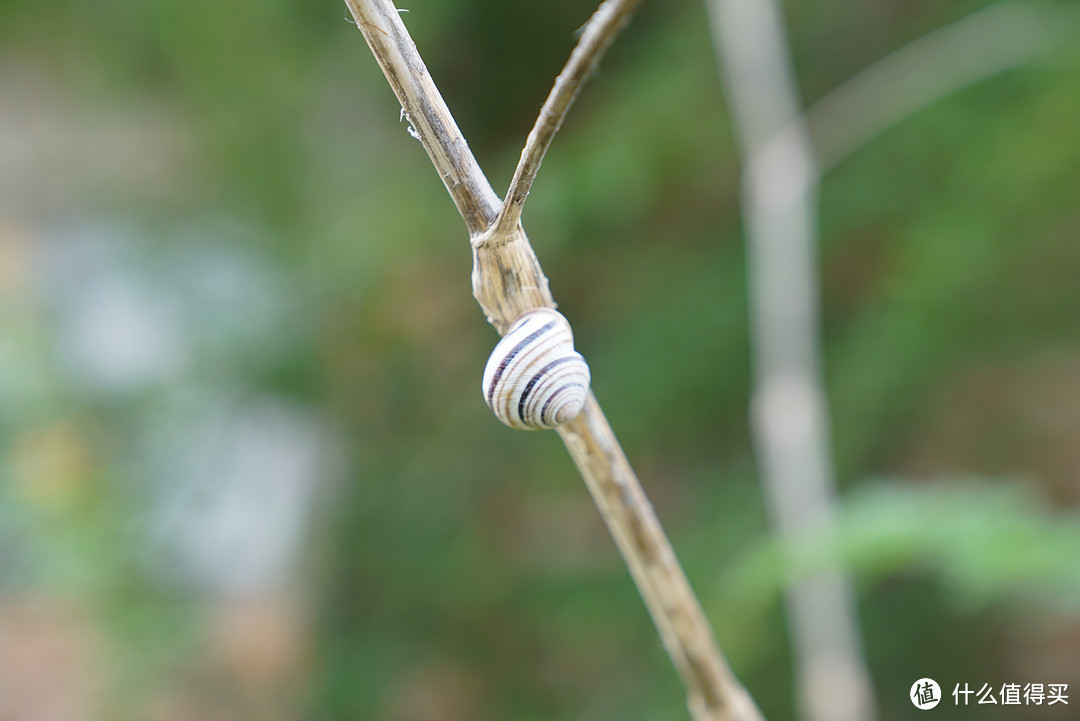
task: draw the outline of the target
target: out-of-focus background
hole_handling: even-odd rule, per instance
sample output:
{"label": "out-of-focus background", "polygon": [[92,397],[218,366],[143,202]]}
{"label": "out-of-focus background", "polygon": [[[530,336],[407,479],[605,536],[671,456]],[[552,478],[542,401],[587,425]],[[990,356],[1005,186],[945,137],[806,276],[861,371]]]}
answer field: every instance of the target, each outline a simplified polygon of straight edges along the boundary
{"label": "out-of-focus background", "polygon": [[[496,338],[469,294],[470,256],[462,223],[341,3],[292,0],[1,1],[0,12],[0,719],[24,721],[686,719],[683,693],[627,573],[557,436],[503,429],[481,403],[480,370]],[[950,719],[986,718],[984,706],[952,706],[954,683],[1070,683],[1070,707],[994,707],[995,719],[1065,719],[1080,701],[1080,63],[1080,31],[1015,67],[973,84],[909,117],[842,161],[824,177],[821,210],[824,356],[840,490],[837,551],[855,576],[866,657],[884,720],[910,717],[909,685],[927,675],[943,683]],[[657,509],[734,667],[771,721],[795,718],[791,661],[779,597],[784,585],[768,529],[747,426],[751,374],[737,158],[701,2],[647,2],[582,95],[544,164],[524,217],[531,238],[593,371],[594,387]],[[413,0],[404,19],[494,187],[503,191],[533,118],[594,5],[581,1]],[[987,2],[792,1],[785,4],[802,101],[809,105],[864,67]]]}

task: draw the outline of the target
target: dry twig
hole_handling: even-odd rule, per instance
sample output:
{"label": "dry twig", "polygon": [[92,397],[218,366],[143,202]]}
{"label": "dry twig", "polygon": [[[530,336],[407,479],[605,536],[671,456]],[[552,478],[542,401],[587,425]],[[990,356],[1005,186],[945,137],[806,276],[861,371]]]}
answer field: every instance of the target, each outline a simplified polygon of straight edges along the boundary
{"label": "dry twig", "polygon": [[[506,204],[502,209],[430,77],[397,12],[389,0],[345,0],[374,55],[447,188],[469,230],[474,257],[473,293],[489,320],[501,335],[523,311],[542,306],[555,307],[546,279],[519,222],[520,211],[544,153],[584,80],[639,0],[606,0],[585,28],[582,39],[551,93],[519,164]],[[716,644],[710,627],[640,484],[592,393],[581,415],[558,430],[622,554],[687,691],[689,707],[696,721],[761,721],[760,711],[730,670]]]}
{"label": "dry twig", "polygon": [[581,37],[545,102],[529,135],[514,174],[496,227],[497,231],[507,232],[519,221],[521,212],[545,153],[581,88],[593,72],[598,63],[641,0],[624,0],[617,2],[604,2],[583,29]]}

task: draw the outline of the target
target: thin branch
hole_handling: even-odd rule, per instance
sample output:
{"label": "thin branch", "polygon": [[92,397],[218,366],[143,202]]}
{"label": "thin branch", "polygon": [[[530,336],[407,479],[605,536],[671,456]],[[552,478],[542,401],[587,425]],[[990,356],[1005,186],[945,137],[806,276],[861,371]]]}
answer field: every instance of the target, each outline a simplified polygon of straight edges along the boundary
{"label": "thin branch", "polygon": [[466,225],[471,236],[478,235],[487,229],[498,213],[500,203],[474,157],[425,66],[397,11],[389,1],[363,2],[359,0],[345,0],[373,55],[387,77],[389,84],[445,185]]}
{"label": "thin branch", "polygon": [[[687,690],[688,706],[696,721],[761,721],[760,711],[732,673],[715,642],[712,631],[639,482],[592,393],[579,417],[557,430],[580,472],[636,583],[668,653]],[[387,0],[345,0],[374,55],[447,186],[469,230],[474,257],[473,292],[489,320],[501,334],[524,311],[540,306],[554,307],[546,279],[518,221],[501,233],[493,226],[498,207],[495,196],[449,114],[392,4]]]}
{"label": "thin branch", "polygon": [[642,0],[605,0],[584,27],[579,41],[549,94],[528,137],[505,198],[497,226],[499,232],[507,232],[518,223],[525,202],[545,154],[574,100],[618,34],[629,21],[631,14]]}
{"label": "thin branch", "polygon": [[1015,2],[1007,1],[981,9],[926,34],[875,62],[828,93],[806,111],[806,121],[818,155],[821,172],[825,172],[885,130],[936,101],[974,83],[1020,65],[1075,36],[1080,26],[1080,8],[1065,2]]}

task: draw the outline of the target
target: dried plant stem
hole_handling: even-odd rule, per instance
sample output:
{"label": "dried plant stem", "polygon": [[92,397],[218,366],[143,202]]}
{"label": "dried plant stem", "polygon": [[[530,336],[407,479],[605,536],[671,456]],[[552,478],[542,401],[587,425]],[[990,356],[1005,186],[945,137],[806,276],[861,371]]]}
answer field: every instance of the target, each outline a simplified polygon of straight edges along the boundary
{"label": "dried plant stem", "polygon": [[545,154],[581,88],[588,79],[620,30],[628,23],[630,16],[642,0],[606,0],[598,9],[584,27],[579,41],[549,94],[528,137],[508,190],[496,229],[505,233],[517,224],[533,182]]}
{"label": "dried plant stem", "polygon": [[586,407],[578,417],[558,430],[586,483],[638,587],[666,649],[686,687],[688,706],[695,721],[764,721],[756,704],[731,671],[716,643],[711,628],[662,528],[643,490],[595,398],[591,394]]}
{"label": "dried plant stem", "polygon": [[387,80],[445,185],[472,237],[487,229],[499,211],[500,201],[481,170],[425,66],[392,3],[346,0],[347,5]]}
{"label": "dried plant stem", "polygon": [[[639,482],[594,397],[591,393],[583,413],[558,430],[629,568],[671,658],[688,692],[688,705],[696,721],[761,721],[761,716],[750,696],[734,677],[715,642],[712,631]],[[540,306],[555,307],[546,280],[516,215],[505,227],[495,222],[499,209],[497,200],[427,72],[393,5],[387,0],[345,0],[372,51],[455,202],[469,230],[474,256],[473,286],[475,298],[501,335],[522,312]],[[518,214],[544,152],[580,86],[635,2],[607,2],[593,19],[608,20],[586,31],[582,40],[593,50],[575,50],[579,70],[565,69],[550,100],[549,120],[538,122],[519,169],[521,177],[511,188],[524,188],[516,207]]]}

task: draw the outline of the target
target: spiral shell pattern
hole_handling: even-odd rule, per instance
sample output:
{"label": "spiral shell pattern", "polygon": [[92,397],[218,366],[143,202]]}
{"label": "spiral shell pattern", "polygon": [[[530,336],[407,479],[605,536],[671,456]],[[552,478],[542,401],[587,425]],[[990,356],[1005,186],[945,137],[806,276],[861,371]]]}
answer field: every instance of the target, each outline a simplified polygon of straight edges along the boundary
{"label": "spiral shell pattern", "polygon": [[539,308],[527,312],[516,321],[492,352],[485,369],[483,380],[483,390],[486,402],[501,422],[512,428],[523,430],[550,429],[572,420],[582,409],[586,401],[590,379],[589,368],[581,355],[574,350],[572,332],[568,321],[558,312],[548,308]]}

